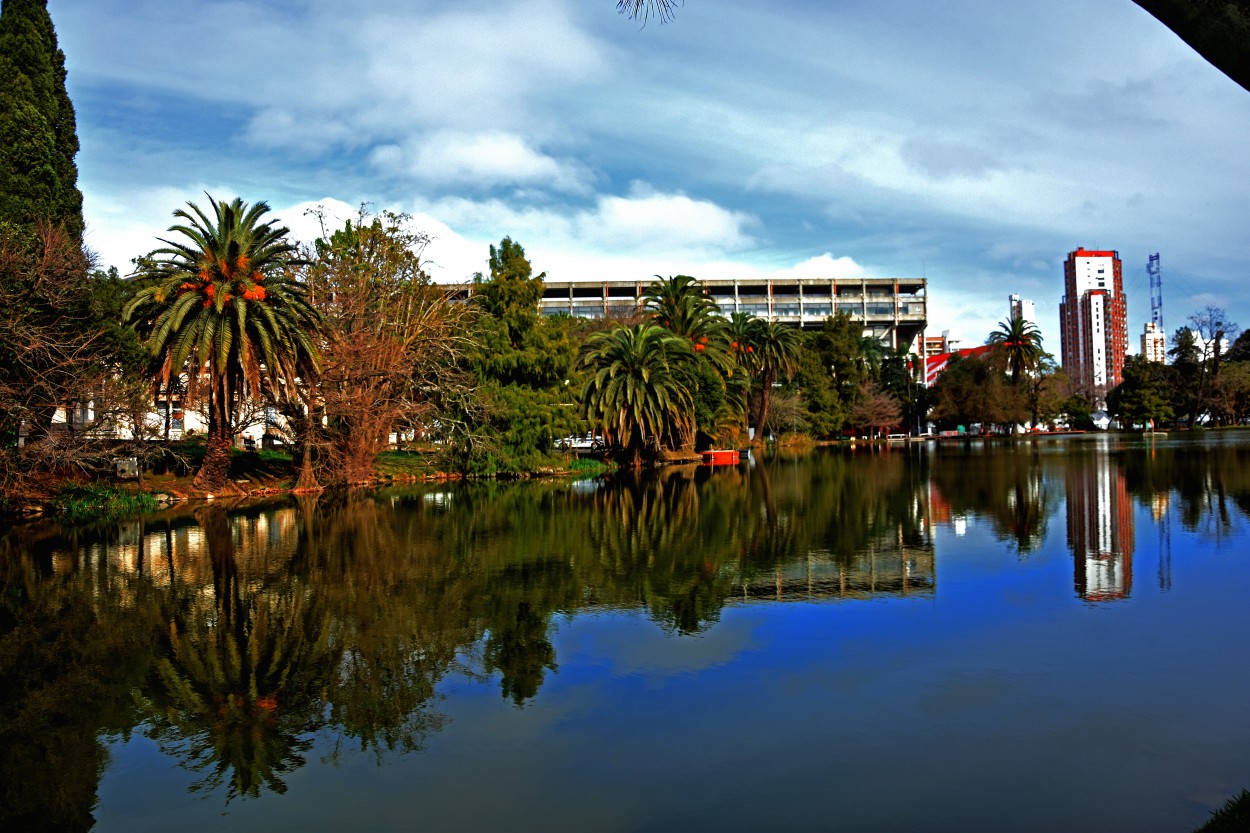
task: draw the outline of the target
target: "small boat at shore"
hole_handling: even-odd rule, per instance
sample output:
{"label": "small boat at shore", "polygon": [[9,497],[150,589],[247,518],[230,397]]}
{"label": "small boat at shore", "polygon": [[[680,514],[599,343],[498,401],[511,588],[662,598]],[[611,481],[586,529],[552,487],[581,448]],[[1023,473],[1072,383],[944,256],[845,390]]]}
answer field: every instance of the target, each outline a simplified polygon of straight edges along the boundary
{"label": "small boat at shore", "polygon": [[740,454],[738,450],[734,449],[725,449],[715,450],[701,451],[702,460],[703,464],[710,465],[737,465],[740,460]]}

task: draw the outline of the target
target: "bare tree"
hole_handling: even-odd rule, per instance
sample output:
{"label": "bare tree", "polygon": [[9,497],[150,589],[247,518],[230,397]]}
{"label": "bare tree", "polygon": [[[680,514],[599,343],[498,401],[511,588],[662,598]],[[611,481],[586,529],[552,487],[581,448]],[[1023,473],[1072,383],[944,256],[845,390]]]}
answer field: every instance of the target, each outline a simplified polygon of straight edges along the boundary
{"label": "bare tree", "polygon": [[318,473],[324,482],[364,482],[373,477],[375,456],[388,446],[391,434],[419,441],[446,427],[439,420],[449,399],[462,396],[471,385],[458,360],[468,342],[469,305],[456,301],[457,287],[433,285],[424,269],[423,256],[430,237],[410,228],[409,216],[387,212],[372,216],[363,206],[355,219],[333,233],[327,231],[325,214],[315,212],[322,223],[322,235],[309,255],[308,279],[315,300],[325,316],[329,330],[320,382],[310,396],[315,423],[321,423],[313,435]]}
{"label": "bare tree", "polygon": [[873,429],[877,434],[893,426],[900,424],[902,417],[901,407],[897,399],[884,391],[875,383],[869,383],[861,389],[861,397],[853,407],[850,416],[851,423],[860,427]]}
{"label": "bare tree", "polygon": [[[113,451],[110,444],[134,425],[133,415],[143,410],[147,400],[145,384],[131,371],[143,359],[136,342],[129,357],[121,348],[128,338],[109,305],[120,308],[121,281],[115,275],[97,276],[91,272],[92,256],[60,228],[45,224],[29,231],[0,226],[0,495],[27,494],[32,483],[51,471],[71,474],[106,466]],[[64,421],[56,418],[59,409],[65,413]]]}
{"label": "bare tree", "polygon": [[1219,377],[1222,345],[1235,340],[1240,331],[1239,325],[1231,321],[1223,308],[1209,305],[1202,310],[1187,317],[1195,336],[1201,352],[1197,398],[1201,408],[1209,411],[1213,410],[1210,400],[1213,388]]}

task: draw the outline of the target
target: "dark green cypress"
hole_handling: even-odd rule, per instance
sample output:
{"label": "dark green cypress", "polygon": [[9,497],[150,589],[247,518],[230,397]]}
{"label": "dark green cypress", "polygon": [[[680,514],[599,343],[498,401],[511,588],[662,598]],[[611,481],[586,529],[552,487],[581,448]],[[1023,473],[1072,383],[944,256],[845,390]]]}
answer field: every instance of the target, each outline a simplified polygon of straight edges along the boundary
{"label": "dark green cypress", "polygon": [[23,228],[45,221],[60,224],[77,240],[83,232],[82,196],[77,187],[77,168],[74,159],[79,148],[74,110],[65,88],[65,55],[59,48],[45,0],[0,0],[0,224]]}

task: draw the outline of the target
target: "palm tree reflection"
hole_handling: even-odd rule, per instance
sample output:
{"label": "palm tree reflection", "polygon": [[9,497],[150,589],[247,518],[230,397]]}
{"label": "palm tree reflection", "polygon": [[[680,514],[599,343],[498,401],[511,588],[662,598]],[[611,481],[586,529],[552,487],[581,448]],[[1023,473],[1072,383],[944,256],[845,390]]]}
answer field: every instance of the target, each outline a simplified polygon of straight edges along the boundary
{"label": "palm tree reflection", "polygon": [[281,793],[286,789],[282,776],[305,764],[304,754],[311,746],[310,733],[324,725],[320,694],[333,677],[337,661],[326,610],[296,584],[267,588],[242,587],[230,523],[224,509],[213,507],[198,514],[212,568],[213,594],[207,601],[191,587],[172,585],[165,613],[168,625],[163,654],[155,664],[156,684],[150,687],[151,733],[166,751],[179,757],[188,768],[204,776],[193,788],[215,790],[225,784],[228,796],[259,797],[262,788]]}

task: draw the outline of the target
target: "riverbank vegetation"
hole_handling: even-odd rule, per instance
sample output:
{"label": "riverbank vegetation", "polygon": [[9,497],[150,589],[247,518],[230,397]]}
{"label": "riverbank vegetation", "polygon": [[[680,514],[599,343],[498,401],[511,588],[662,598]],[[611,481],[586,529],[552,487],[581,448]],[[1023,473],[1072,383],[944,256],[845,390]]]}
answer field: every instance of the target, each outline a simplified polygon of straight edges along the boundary
{"label": "riverbank vegetation", "polygon": [[[1028,321],[1005,321],[980,354],[954,358],[933,387],[923,385],[922,361],[909,344],[891,344],[843,311],[805,333],[751,313],[722,309],[693,275],[655,276],[635,307],[595,320],[541,313],[545,273],[536,271],[520,242],[506,236],[488,249],[487,270],[461,286],[435,285],[424,266],[429,237],[403,214],[362,210],[347,220],[318,212],[321,232],[315,241],[296,241],[263,201],[205,199],[174,209],[175,225],[136,259],[130,276],[97,269],[82,240],[83,221],[74,160],[78,147],[62,54],[44,4],[6,4],[0,23],[0,68],[13,80],[0,107],[6,139],[0,162],[0,498],[6,507],[64,484],[109,480],[123,463],[142,474],[167,465],[170,454],[193,466],[195,493],[227,496],[247,489],[231,472],[237,447],[247,439],[290,454],[293,491],[370,483],[399,468],[467,477],[509,477],[570,468],[566,438],[585,437],[615,464],[635,467],[783,436],[823,440],[973,426],[1092,426],[1094,392],[1075,390]],[[1250,418],[1250,342],[1213,307],[1176,332],[1169,365],[1151,365],[1130,356],[1122,385],[1106,397],[1111,414],[1127,426],[1229,424]],[[185,455],[175,448],[189,413],[199,416],[202,445]],[[417,452],[416,462],[381,457],[389,449]]]}

